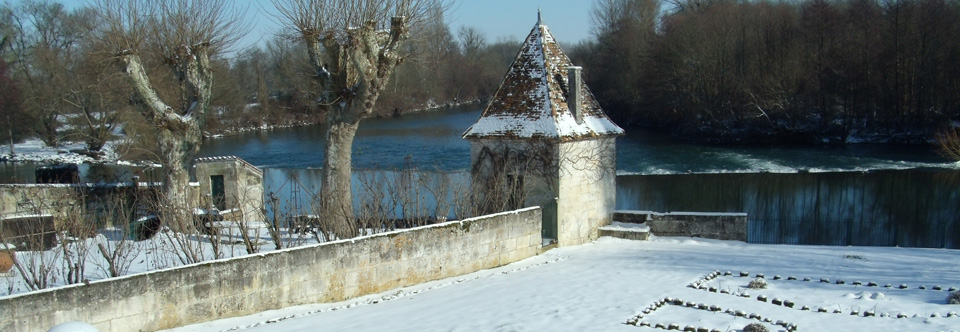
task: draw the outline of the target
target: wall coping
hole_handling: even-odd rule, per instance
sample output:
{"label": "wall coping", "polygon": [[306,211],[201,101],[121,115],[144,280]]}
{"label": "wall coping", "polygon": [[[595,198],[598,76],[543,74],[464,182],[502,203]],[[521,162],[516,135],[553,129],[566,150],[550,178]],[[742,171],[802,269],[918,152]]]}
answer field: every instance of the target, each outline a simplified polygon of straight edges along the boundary
{"label": "wall coping", "polygon": [[663,216],[739,216],[737,217],[743,216],[744,217],[748,215],[747,213],[737,212],[685,212],[681,211],[673,212],[659,212],[640,210],[617,210],[613,213],[632,214],[652,215]]}
{"label": "wall coping", "polygon": [[[88,284],[108,283],[126,279],[138,278],[147,275],[192,268],[194,267],[221,263],[236,260],[266,257],[272,255],[279,255],[294,251],[346,243],[352,243],[372,238],[385,237],[426,229],[448,227],[452,225],[462,225],[466,223],[506,215],[517,214],[533,210],[539,210],[540,206],[534,206],[521,209],[463,219],[393,231],[367,235],[349,239],[344,239],[303,246],[287,248],[272,251],[206,261],[164,269],[154,270],[117,277],[94,280]],[[0,301],[13,299],[67,289],[87,286],[87,284],[81,283],[48,288],[46,289],[3,296],[0,296]]]}
{"label": "wall coping", "polygon": [[599,229],[604,230],[625,232],[638,233],[650,233],[650,226],[643,224],[635,224],[613,221],[611,225],[600,226]]}
{"label": "wall coping", "polygon": [[117,182],[113,183],[81,183],[59,184],[50,183],[34,184],[0,184],[0,188],[76,188],[80,187],[85,188],[111,188],[134,187],[157,187],[162,186],[162,182],[138,182],[135,184],[132,182]]}

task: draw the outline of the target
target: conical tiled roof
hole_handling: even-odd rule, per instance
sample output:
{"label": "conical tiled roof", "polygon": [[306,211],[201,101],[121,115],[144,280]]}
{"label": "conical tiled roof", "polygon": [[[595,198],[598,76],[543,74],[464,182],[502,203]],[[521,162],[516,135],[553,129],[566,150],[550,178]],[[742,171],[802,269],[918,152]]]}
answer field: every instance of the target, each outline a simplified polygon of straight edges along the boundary
{"label": "conical tiled roof", "polygon": [[567,71],[573,64],[561,49],[547,27],[538,17],[538,22],[527,37],[518,54],[495,94],[476,123],[464,133],[463,138],[541,138],[567,140],[583,138],[620,135],[624,132],[606,116],[587,87],[582,84],[582,95],[581,99],[582,121],[578,122],[570,110],[566,94],[568,82]]}

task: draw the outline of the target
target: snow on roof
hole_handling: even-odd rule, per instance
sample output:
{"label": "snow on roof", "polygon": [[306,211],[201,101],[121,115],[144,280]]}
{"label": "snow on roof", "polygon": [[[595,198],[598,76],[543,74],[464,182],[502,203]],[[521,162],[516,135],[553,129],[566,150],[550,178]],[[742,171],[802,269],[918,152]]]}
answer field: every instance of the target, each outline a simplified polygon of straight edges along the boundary
{"label": "snow on roof", "polygon": [[242,165],[261,174],[264,172],[261,169],[251,164],[245,160],[236,156],[215,156],[211,157],[203,157],[195,159],[195,163],[203,163],[226,162],[238,162]]}
{"label": "snow on roof", "polygon": [[538,17],[538,22],[529,34],[493,98],[488,104],[481,116],[464,134],[463,138],[555,138],[563,140],[624,134],[623,130],[611,121],[602,110],[592,94],[586,86],[582,84],[582,120],[579,124],[570,110],[566,92],[568,83],[567,70],[573,64],[559,46],[547,27]]}

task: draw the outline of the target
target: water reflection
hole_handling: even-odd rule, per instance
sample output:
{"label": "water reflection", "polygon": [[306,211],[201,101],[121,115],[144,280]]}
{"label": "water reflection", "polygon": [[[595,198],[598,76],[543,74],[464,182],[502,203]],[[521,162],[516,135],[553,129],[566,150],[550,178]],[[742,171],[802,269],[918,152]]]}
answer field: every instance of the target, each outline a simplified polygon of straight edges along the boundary
{"label": "water reflection", "polygon": [[[434,219],[438,218],[456,219],[463,215],[469,187],[467,172],[407,169],[390,171],[355,171],[352,177],[352,186],[354,211],[358,218],[383,220],[394,219]],[[322,173],[322,169],[299,169],[269,168],[264,170],[265,200],[268,220],[282,220],[290,216],[319,214],[318,207]]]}
{"label": "water reflection", "polygon": [[747,212],[749,217],[748,236],[749,242],[821,245],[899,246],[915,247],[960,248],[960,204],[960,172],[952,170],[917,169],[893,171],[776,174],[710,174],[619,176],[617,187],[617,208],[663,211]]}

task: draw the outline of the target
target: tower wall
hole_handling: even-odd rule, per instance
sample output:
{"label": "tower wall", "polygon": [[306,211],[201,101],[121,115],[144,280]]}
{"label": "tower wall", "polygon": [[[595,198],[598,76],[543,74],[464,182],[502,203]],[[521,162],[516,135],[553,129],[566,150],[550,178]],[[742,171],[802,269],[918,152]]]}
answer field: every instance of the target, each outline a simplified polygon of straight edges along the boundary
{"label": "tower wall", "polygon": [[526,207],[540,206],[543,211],[542,235],[547,238],[557,239],[556,202],[558,183],[557,156],[558,146],[556,142],[541,140],[497,139],[471,139],[471,187],[472,193],[471,202],[477,210],[477,215],[501,212]]}
{"label": "tower wall", "polygon": [[598,227],[610,224],[615,205],[615,175],[616,159],[614,137],[601,138],[564,142],[559,144],[559,182],[557,204],[558,244],[562,246],[577,245],[598,239]]}

